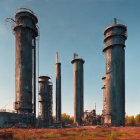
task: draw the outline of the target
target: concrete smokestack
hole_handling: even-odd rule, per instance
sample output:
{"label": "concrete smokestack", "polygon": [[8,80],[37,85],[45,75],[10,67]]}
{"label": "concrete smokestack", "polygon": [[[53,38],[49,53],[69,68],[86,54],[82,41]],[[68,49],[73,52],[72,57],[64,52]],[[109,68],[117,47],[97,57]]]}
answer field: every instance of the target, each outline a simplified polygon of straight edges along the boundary
{"label": "concrete smokestack", "polygon": [[[35,87],[36,86],[35,81],[35,76],[36,72],[35,63],[36,57],[35,59],[36,48],[35,44],[36,40],[36,38],[38,35],[38,31],[36,25],[38,21],[37,17],[34,14],[30,9],[21,8],[16,12],[15,19],[15,23],[16,23],[13,29],[15,35],[16,45],[15,53],[15,57],[16,63],[15,61],[16,70],[15,68],[16,90],[16,97],[15,108],[19,114],[30,113],[34,110],[34,115],[36,112],[36,108],[35,100],[36,96]],[[32,90],[32,85],[34,85],[34,90]],[[32,105],[32,99],[34,103]],[[34,95],[34,100],[33,98]],[[32,75],[33,73],[33,77]]]}
{"label": "concrete smokestack", "polygon": [[83,98],[84,94],[84,88],[83,79],[84,81],[83,74],[83,65],[85,61],[81,58],[80,57],[79,59],[77,54],[74,54],[74,57],[72,61],[71,62],[73,65],[74,81],[74,123],[77,125],[81,125],[82,121],[82,119],[84,111],[84,102]]}
{"label": "concrete smokestack", "polygon": [[125,45],[125,41],[127,38],[126,31],[127,33],[127,28],[125,25],[119,24],[117,23],[117,19],[114,19],[114,24],[111,25],[105,29],[104,34],[104,40],[105,46],[103,49],[103,51],[106,55],[106,73],[104,77],[102,78],[103,80],[103,108],[104,122],[105,124],[109,124],[113,126],[124,126],[125,124],[125,48],[124,50]]}
{"label": "concrete smokestack", "polygon": [[61,64],[62,63],[58,62],[58,53],[56,53],[56,119],[57,123],[60,123],[61,121]]}

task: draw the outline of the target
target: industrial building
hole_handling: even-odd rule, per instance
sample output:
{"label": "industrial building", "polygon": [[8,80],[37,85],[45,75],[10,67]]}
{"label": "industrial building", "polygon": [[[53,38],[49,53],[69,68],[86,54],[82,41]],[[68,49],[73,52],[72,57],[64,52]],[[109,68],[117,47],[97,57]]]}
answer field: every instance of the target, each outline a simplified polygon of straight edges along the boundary
{"label": "industrial building", "polygon": [[82,119],[83,123],[82,121],[83,125],[89,126],[90,124],[90,126],[93,125],[91,126],[96,125],[103,125],[103,118],[104,120],[103,115],[96,115],[96,110],[94,109],[90,111],[85,110],[84,115]]}
{"label": "industrial building", "polygon": [[127,29],[126,25],[120,24],[118,24],[116,19],[114,19],[114,24],[111,25],[106,28],[104,32],[104,40],[105,46],[103,49],[104,54],[105,52],[106,58],[106,72],[105,76],[102,77],[103,83],[103,88],[102,86],[103,92],[103,107],[104,123],[107,124],[114,126],[124,126],[125,124],[125,41],[127,38]]}
{"label": "industrial building", "polygon": [[[42,75],[38,77],[38,81],[39,89],[38,98],[39,106],[38,110],[39,114],[37,119],[36,112],[36,47],[36,40],[39,35],[39,31],[37,26],[38,20],[34,12],[29,9],[21,8],[16,11],[14,19],[11,19],[14,23],[12,27],[15,37],[15,70],[16,98],[14,103],[14,107],[17,112],[6,112],[0,111],[0,127],[27,127],[29,126],[43,128],[47,128],[51,126],[61,127],[62,122],[61,119],[61,64],[58,59],[58,53],[56,53],[56,82],[55,105],[55,112],[56,118],[55,123],[53,117],[53,84],[50,80],[50,76],[46,75]],[[96,108],[89,112],[84,112],[84,66],[85,60],[76,54],[74,56],[71,62],[73,65],[73,69],[74,101],[74,124],[78,126],[86,124],[94,125],[99,124],[108,124],[114,126],[125,126],[125,41],[127,38],[127,29],[126,25],[120,24],[117,23],[117,19],[114,19],[114,23],[105,29],[104,34],[104,41],[105,45],[102,51],[106,54],[106,71],[105,76],[102,77],[103,83],[103,115],[96,115]]]}
{"label": "industrial building", "polygon": [[83,58],[78,57],[77,53],[76,55],[75,53],[74,56],[71,62],[73,64],[73,68],[74,82],[74,123],[79,126],[80,125],[82,124],[82,118],[84,114],[84,80],[83,73],[84,75],[83,65],[85,62]]}

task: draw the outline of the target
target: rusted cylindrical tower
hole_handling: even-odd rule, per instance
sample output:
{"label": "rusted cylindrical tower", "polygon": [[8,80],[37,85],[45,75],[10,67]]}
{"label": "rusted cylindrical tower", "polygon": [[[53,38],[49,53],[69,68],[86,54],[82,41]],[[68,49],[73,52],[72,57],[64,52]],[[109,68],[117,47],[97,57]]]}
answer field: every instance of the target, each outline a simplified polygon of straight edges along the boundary
{"label": "rusted cylindrical tower", "polygon": [[[36,55],[35,57],[36,51],[36,45],[35,47],[36,38],[38,35],[38,33],[36,25],[38,21],[37,17],[34,14],[31,10],[23,8],[21,8],[16,12],[15,19],[15,26],[13,26],[13,30],[15,35],[16,44],[15,55],[15,63],[16,69],[15,67],[16,91],[16,97],[15,108],[19,114],[28,113],[36,112],[36,104],[35,100],[36,96],[35,85],[36,67],[35,69],[36,61]],[[32,89],[32,85],[34,85],[33,91]],[[34,100],[33,98],[34,96]]]}
{"label": "rusted cylindrical tower", "polygon": [[72,61],[71,62],[73,65],[74,81],[74,123],[77,125],[81,125],[82,121],[82,119],[84,111],[84,97],[83,99],[84,93],[84,83],[83,70],[84,72],[83,67],[83,65],[85,61],[81,58],[75,57],[79,55],[76,55],[74,53],[74,57]]}
{"label": "rusted cylindrical tower", "polygon": [[102,51],[106,53],[106,73],[104,77],[102,78],[103,80],[103,109],[104,119],[104,123],[109,124],[110,124],[113,126],[124,126],[125,124],[125,41],[127,38],[127,33],[126,35],[127,29],[126,25],[118,24],[116,19],[114,19],[114,24],[111,25],[105,29],[104,34],[104,40],[105,46]]}
{"label": "rusted cylindrical tower", "polygon": [[40,115],[39,113],[41,121],[40,124],[41,126],[39,127],[46,127],[48,126],[49,116],[49,88],[48,84],[49,86],[49,81],[50,77],[48,76],[39,76],[39,99]]}
{"label": "rusted cylindrical tower", "polygon": [[56,53],[56,122],[59,123],[61,122],[61,64],[62,63],[58,62],[58,53]]}

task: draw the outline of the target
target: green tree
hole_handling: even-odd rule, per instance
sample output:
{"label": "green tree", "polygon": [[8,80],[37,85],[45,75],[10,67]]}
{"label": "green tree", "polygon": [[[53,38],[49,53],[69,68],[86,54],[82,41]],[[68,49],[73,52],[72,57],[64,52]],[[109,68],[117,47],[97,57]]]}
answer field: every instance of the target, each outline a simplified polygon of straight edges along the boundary
{"label": "green tree", "polygon": [[73,117],[69,117],[71,116],[65,113],[64,112],[61,116],[62,122],[64,124],[72,124],[74,119]]}

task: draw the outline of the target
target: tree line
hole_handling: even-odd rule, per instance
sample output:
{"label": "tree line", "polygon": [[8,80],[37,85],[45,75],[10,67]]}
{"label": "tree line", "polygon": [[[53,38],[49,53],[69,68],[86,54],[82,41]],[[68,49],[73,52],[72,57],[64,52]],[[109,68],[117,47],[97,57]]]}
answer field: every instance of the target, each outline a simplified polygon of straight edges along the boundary
{"label": "tree line", "polygon": [[135,125],[140,125],[140,114],[136,115],[135,117],[133,116],[129,116],[127,115],[125,119],[125,124],[128,125],[134,126]]}
{"label": "tree line", "polygon": [[[135,117],[133,116],[128,116],[128,114],[125,118],[125,124],[128,125],[134,126],[135,125],[140,125],[140,114],[136,115]],[[65,113],[63,113],[61,117],[62,119],[62,123],[65,124],[73,124],[74,118],[73,117],[69,117],[71,116]]]}

